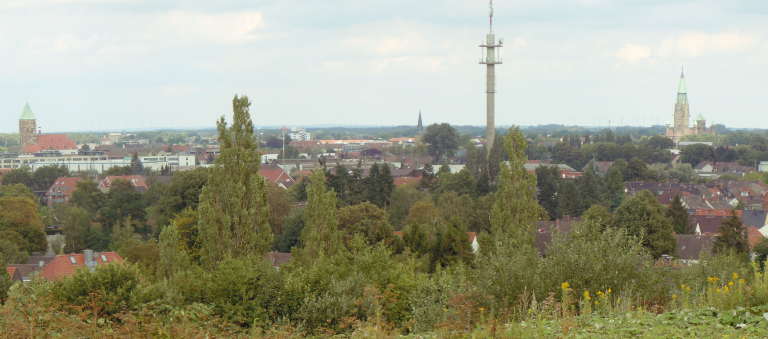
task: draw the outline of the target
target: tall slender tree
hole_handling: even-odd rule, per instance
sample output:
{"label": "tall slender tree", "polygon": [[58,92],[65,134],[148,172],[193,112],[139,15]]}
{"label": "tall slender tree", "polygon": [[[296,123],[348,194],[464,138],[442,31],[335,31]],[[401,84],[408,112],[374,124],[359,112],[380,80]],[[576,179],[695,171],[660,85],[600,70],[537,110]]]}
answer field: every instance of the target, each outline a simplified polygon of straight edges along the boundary
{"label": "tall slender tree", "polygon": [[214,165],[209,171],[209,180],[203,188],[199,204],[199,233],[201,244],[201,260],[207,267],[216,269],[218,263],[228,256],[239,258],[251,255],[261,257],[270,249],[273,237],[268,221],[269,217],[268,195],[266,181],[258,173],[261,155],[258,149],[258,143],[249,111],[251,103],[246,96],[236,96],[233,100],[233,125],[228,129],[223,115],[217,124],[219,134],[220,156],[215,159]]}
{"label": "tall slender tree", "polygon": [[321,256],[332,256],[344,249],[342,233],[337,230],[338,222],[336,206],[336,195],[334,191],[326,191],[326,179],[323,170],[314,170],[309,179],[310,183],[307,189],[307,206],[303,215],[304,225],[300,238],[300,247],[292,251],[296,256],[296,262],[307,267]]}
{"label": "tall slender tree", "polygon": [[133,158],[132,156],[131,163],[131,167],[134,175],[143,175],[146,173],[145,172],[143,164],[139,158],[138,155],[137,151],[134,151]]}
{"label": "tall slender tree", "polygon": [[558,195],[558,217],[565,215],[576,217],[579,217],[583,213],[582,196],[575,184],[571,180],[563,184]]}
{"label": "tall slender tree", "polygon": [[501,135],[497,133],[494,137],[490,150],[488,158],[488,165],[490,180],[492,182],[496,182],[500,169],[500,164],[504,161],[505,155],[505,140]]}
{"label": "tall slender tree", "polygon": [[11,276],[7,271],[7,263],[4,261],[2,253],[0,253],[0,305],[3,305],[8,296],[8,292],[12,284]]}

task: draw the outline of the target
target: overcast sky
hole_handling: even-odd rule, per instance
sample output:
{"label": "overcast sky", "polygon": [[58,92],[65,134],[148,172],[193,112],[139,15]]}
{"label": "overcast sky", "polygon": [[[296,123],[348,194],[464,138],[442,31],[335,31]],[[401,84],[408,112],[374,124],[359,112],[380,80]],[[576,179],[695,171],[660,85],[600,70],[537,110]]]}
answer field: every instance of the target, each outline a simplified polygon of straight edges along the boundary
{"label": "overcast sky", "polygon": [[[18,118],[27,99],[44,132],[162,127],[208,127],[223,114],[231,122],[231,100],[236,93],[248,95],[253,103],[251,112],[255,125],[304,125],[327,124],[389,125],[416,124],[419,108],[426,123],[485,125],[485,66],[477,64],[481,55],[480,43],[488,32],[488,3],[482,0],[233,1],[83,0],[1,0],[0,5],[0,132],[18,131]],[[497,67],[496,125],[567,124],[608,125],[664,123],[672,118],[681,65],[685,66],[691,113],[731,127],[768,127],[768,1],[624,0],[559,0],[513,1],[497,0],[494,4],[494,32],[506,41],[501,53],[504,64]]]}

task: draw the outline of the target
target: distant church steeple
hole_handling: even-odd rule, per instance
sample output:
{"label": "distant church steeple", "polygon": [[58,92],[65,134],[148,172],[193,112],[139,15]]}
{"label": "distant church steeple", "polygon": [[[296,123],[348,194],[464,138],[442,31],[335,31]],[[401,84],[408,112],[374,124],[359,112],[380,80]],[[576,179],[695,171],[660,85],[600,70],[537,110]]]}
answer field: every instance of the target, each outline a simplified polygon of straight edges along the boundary
{"label": "distant church steeple", "polygon": [[417,134],[423,134],[423,126],[422,122],[421,109],[419,112],[419,115],[417,127]]}
{"label": "distant church steeple", "polygon": [[25,146],[30,145],[36,145],[37,143],[36,129],[37,129],[36,123],[36,119],[28,103],[26,103],[21,115],[19,119],[19,135],[20,153],[25,153]]}

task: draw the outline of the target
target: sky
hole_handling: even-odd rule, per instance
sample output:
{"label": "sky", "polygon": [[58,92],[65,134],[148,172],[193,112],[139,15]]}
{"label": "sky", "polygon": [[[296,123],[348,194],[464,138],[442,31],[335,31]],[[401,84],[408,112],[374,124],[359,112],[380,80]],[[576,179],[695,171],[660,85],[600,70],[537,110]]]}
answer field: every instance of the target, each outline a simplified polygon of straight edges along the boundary
{"label": "sky", "polygon": [[[0,132],[18,131],[18,119],[27,101],[44,133],[62,131],[213,127],[221,115],[231,122],[233,96],[246,94],[252,102],[251,115],[256,126],[367,125],[416,125],[419,109],[425,124],[445,122],[461,125],[485,125],[485,66],[479,64],[481,44],[489,30],[488,3],[483,0],[348,0],[299,1],[227,0],[1,0],[0,5]],[[501,53],[503,64],[497,66],[496,125],[574,124],[591,126],[664,124],[672,119],[681,66],[684,67],[691,113],[733,128],[768,128],[768,2],[763,0],[555,0],[515,1],[494,1],[493,32],[505,41]]]}

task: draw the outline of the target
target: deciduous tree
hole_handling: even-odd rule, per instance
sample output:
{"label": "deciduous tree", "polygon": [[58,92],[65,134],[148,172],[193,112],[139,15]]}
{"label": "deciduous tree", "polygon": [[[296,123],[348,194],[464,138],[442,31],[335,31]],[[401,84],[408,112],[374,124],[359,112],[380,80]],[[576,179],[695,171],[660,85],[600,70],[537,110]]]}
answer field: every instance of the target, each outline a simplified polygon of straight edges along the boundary
{"label": "deciduous tree", "polygon": [[209,178],[201,193],[198,211],[201,246],[201,260],[208,268],[215,268],[226,257],[240,258],[252,255],[260,258],[270,249],[273,237],[269,224],[269,209],[266,182],[258,173],[261,156],[249,110],[251,103],[246,96],[233,98],[233,124],[229,129],[222,115],[216,126],[219,132],[220,154],[215,160],[214,166],[209,169]]}

